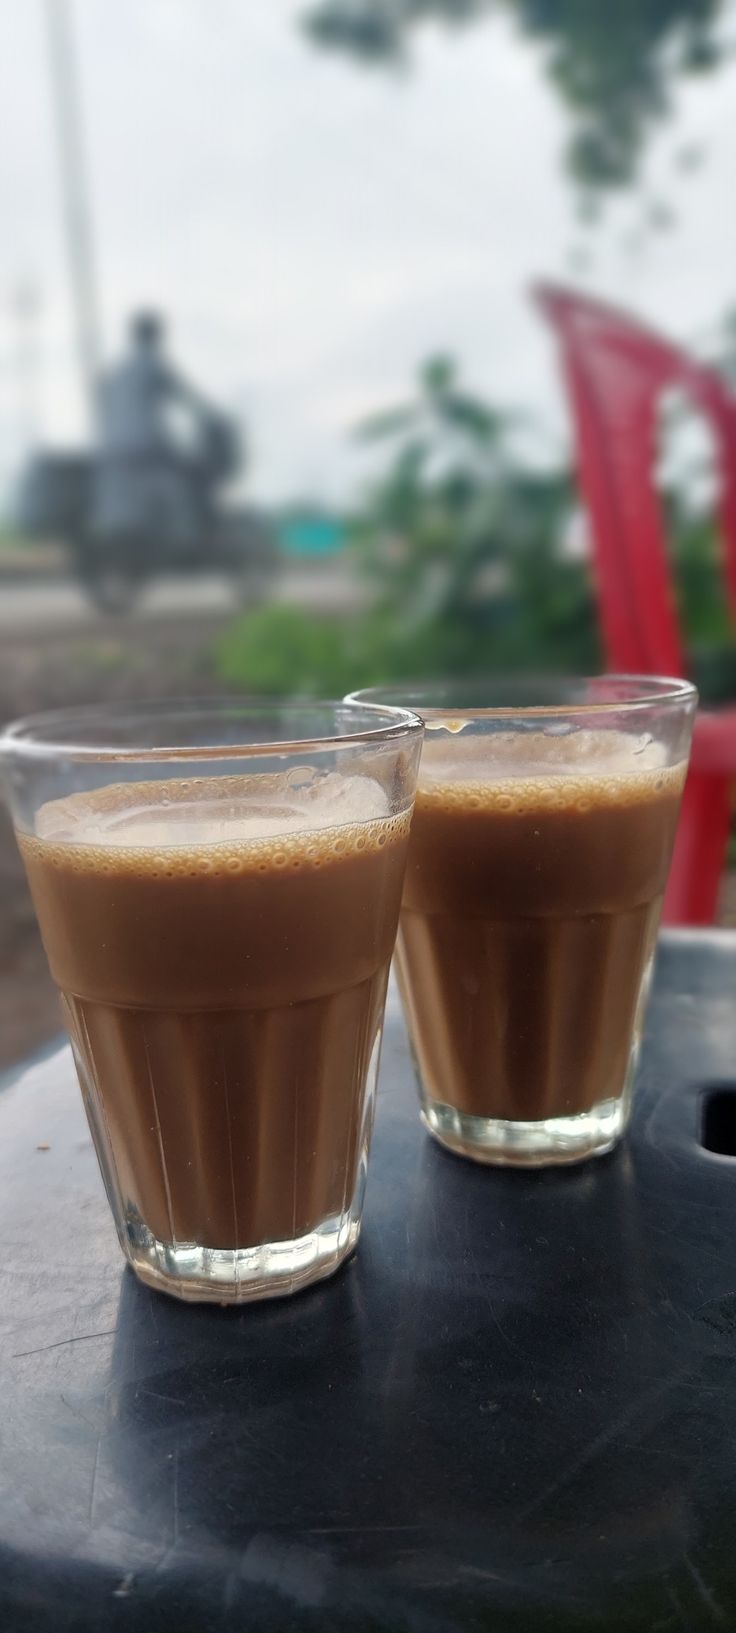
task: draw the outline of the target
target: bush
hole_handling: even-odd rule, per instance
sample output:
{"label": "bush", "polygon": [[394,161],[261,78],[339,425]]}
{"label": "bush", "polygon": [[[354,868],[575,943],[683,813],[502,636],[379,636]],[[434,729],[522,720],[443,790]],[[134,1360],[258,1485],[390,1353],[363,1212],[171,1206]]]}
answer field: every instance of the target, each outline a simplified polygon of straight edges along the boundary
{"label": "bush", "polygon": [[217,644],[215,655],[217,670],[222,680],[239,689],[260,693],[341,696],[350,687],[352,676],[349,660],[349,627],[333,618],[310,615],[295,607],[273,604],[243,615],[227,631]]}
{"label": "bush", "polygon": [[[527,468],[513,452],[513,417],[467,393],[450,358],[437,356],[421,366],[414,397],[365,423],[360,435],[387,451],[381,470],[355,510],[351,530],[355,571],[362,576],[367,605],[349,617],[313,616],[294,606],[270,606],[242,616],[218,644],[216,662],[222,681],[245,691],[341,696],[354,688],[405,679],[520,672],[594,673],[604,664],[588,567],[563,548],[575,507],[575,487],[569,470],[542,472]],[[736,694],[736,652],[718,572],[718,539],[711,524],[691,521],[673,496],[665,499],[682,626],[704,701],[723,702]]]}

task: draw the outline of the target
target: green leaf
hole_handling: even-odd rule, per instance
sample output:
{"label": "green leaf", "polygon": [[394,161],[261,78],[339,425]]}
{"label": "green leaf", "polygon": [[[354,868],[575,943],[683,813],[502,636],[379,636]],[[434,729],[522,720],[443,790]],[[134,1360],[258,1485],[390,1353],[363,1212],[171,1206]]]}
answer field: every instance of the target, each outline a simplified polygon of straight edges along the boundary
{"label": "green leaf", "polygon": [[449,355],[439,354],[429,358],[422,364],[419,377],[422,388],[431,399],[441,398],[450,390],[456,377],[456,366],[454,361]]}

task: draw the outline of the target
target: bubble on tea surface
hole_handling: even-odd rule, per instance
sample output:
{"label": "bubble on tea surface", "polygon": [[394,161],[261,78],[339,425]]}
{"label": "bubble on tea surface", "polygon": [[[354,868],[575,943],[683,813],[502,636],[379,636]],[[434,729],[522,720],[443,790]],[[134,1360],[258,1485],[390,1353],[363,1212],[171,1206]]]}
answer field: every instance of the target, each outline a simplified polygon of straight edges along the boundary
{"label": "bubble on tea surface", "polygon": [[302,789],[308,787],[313,783],[316,773],[313,767],[309,766],[298,766],[290,769],[286,774],[286,781],[290,788]]}
{"label": "bubble on tea surface", "polygon": [[391,817],[387,794],[374,778],[301,768],[308,774],[290,781],[287,773],[279,772],[162,783],[120,784],[46,803],[37,814],[36,833],[47,849],[58,849],[60,862],[71,867],[91,865],[113,871],[144,866],[149,876],[163,879],[216,873],[234,880],[239,873],[317,867],[350,853],[378,848],[378,838],[398,837],[408,831],[409,813]]}
{"label": "bubble on tea surface", "polygon": [[552,722],[543,728],[524,724],[524,730],[500,729],[451,741],[437,737],[424,743],[417,800],[450,811],[492,810],[518,814],[531,808],[576,808],[582,814],[599,803],[618,803],[650,797],[654,789],[681,783],[684,765],[669,766],[667,748],[649,734],[571,726],[567,723]]}

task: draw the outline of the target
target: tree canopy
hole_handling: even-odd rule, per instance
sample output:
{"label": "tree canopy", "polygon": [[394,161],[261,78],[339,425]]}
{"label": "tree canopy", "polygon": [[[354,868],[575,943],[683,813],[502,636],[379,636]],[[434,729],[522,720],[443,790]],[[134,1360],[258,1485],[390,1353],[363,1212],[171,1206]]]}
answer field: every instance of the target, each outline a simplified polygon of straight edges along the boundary
{"label": "tree canopy", "polygon": [[615,4],[602,5],[596,0],[315,0],[302,16],[303,27],[315,46],[343,53],[367,67],[410,62],[413,39],[421,25],[432,21],[456,29],[504,13],[515,21],[522,37],[542,48],[547,76],[568,110],[572,128],[565,157],[568,169],[583,192],[594,198],[635,182],[649,135],[668,114],[674,89],[684,78],[713,70],[722,59],[721,24],[734,0],[615,0]]}

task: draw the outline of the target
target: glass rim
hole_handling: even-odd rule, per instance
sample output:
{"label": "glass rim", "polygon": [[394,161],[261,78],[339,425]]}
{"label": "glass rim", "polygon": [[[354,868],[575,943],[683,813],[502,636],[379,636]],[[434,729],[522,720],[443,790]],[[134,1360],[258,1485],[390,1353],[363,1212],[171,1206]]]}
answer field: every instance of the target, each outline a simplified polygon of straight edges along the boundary
{"label": "glass rim", "polygon": [[[364,703],[357,699],[325,699],[210,696],[204,698],[154,699],[129,703],[93,704],[40,712],[14,720],[0,733],[0,761],[14,759],[66,758],[99,763],[235,759],[290,752],[376,744],[414,738],[423,732],[423,721],[414,711],[401,705]],[[149,724],[157,717],[163,722],[219,718],[234,721],[254,716],[266,721],[283,716],[312,716],[321,711],[335,719],[338,711],[353,711],[362,723],[354,729],[286,734],[262,741],[206,743],[200,741],[114,744],[104,738],[106,728]],[[75,733],[99,727],[99,741],[80,741]]]}
{"label": "glass rim", "polygon": [[[522,687],[558,688],[600,688],[603,695],[577,701],[573,699],[544,703],[465,704],[462,700],[463,686],[471,696],[474,688],[486,687],[490,693],[494,686],[511,685],[515,677],[493,676],[470,676],[449,681],[415,682],[359,689],[346,695],[346,702],[381,707],[392,706],[392,700],[402,698],[401,706],[433,720],[460,715],[469,720],[531,718],[633,713],[654,708],[667,710],[697,705],[698,691],[691,681],[676,677],[610,672],[599,676],[549,675],[520,675],[518,679]],[[446,701],[441,701],[443,690],[451,694]],[[605,696],[606,687],[619,694]]]}

